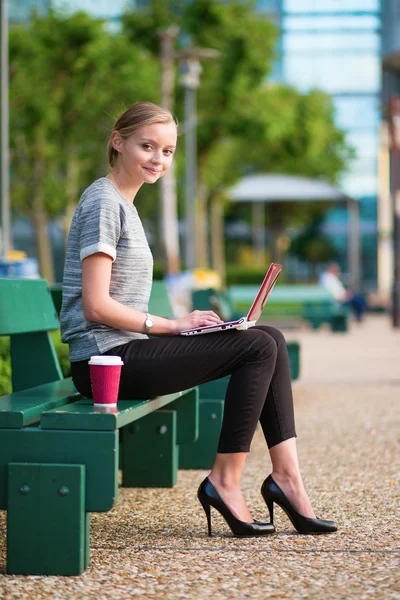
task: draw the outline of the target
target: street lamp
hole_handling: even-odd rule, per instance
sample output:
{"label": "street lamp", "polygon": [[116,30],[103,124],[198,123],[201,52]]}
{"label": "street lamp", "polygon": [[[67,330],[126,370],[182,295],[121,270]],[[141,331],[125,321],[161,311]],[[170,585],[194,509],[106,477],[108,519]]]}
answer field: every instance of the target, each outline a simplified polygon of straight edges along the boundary
{"label": "street lamp", "polygon": [[[197,80],[201,65],[196,68],[192,65],[202,58],[213,58],[219,56],[219,52],[213,49],[191,47],[174,50],[174,44],[179,34],[179,29],[176,25],[172,25],[166,29],[158,32],[161,42],[161,51],[160,56],[162,67],[162,106],[173,112],[174,60],[192,63],[191,70],[198,68]],[[167,260],[167,272],[172,273],[179,271],[179,240],[177,224],[177,209],[175,175],[172,167],[161,180],[162,227]],[[196,196],[196,139],[192,137],[186,144],[187,152],[186,158],[191,163],[189,176],[187,171],[186,184],[188,189],[188,181],[190,178],[193,193],[191,197],[193,202]],[[187,102],[195,107],[195,94]],[[195,136],[195,121],[191,130]],[[194,156],[189,154],[194,149]],[[189,257],[190,262],[193,260]]]}
{"label": "street lamp", "polygon": [[196,207],[197,185],[197,139],[196,130],[197,126],[196,109],[196,91],[199,86],[199,76],[201,72],[201,66],[199,61],[195,59],[190,59],[181,63],[180,70],[181,75],[180,82],[185,91],[184,96],[185,124],[185,258],[186,268],[193,269],[196,265]]}

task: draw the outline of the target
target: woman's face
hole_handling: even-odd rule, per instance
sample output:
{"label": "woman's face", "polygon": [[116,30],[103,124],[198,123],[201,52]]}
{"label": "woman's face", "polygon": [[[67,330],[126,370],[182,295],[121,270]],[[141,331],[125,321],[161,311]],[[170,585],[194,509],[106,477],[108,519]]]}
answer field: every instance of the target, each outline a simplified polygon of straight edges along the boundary
{"label": "woman's face", "polygon": [[124,170],[134,183],[155,183],[169,168],[172,162],[177,140],[177,128],[174,122],[166,124],[157,123],[142,127],[125,139],[122,138],[117,134],[114,139],[115,144],[114,146],[119,152],[119,157],[118,166]]}

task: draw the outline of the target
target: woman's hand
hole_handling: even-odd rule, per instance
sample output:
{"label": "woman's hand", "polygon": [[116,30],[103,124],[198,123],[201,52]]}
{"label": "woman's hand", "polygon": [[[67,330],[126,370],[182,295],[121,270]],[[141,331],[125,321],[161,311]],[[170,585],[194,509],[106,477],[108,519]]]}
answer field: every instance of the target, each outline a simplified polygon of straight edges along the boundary
{"label": "woman's hand", "polygon": [[219,316],[215,312],[211,311],[203,311],[195,310],[189,314],[184,317],[174,320],[175,330],[175,334],[178,334],[182,331],[199,327],[211,325],[215,325],[223,322]]}

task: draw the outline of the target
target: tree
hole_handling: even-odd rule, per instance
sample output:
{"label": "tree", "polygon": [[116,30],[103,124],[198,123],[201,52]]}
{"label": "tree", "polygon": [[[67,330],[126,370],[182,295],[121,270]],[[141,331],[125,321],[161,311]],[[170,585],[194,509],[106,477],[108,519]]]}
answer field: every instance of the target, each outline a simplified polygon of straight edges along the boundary
{"label": "tree", "polygon": [[337,259],[337,250],[330,240],[321,233],[322,217],[320,216],[312,219],[304,231],[297,236],[292,242],[289,253],[300,259],[311,264],[313,271],[313,276],[316,277],[316,268],[318,264],[328,262]]}
{"label": "tree", "polygon": [[[214,48],[220,52],[220,58],[202,62],[203,68],[198,96],[198,210],[197,220],[201,230],[209,207],[211,214],[213,263],[219,270],[223,270],[223,226],[222,222],[228,189],[244,174],[252,171],[271,172],[284,172],[325,178],[333,182],[344,168],[351,155],[343,134],[334,124],[333,109],[330,97],[316,89],[304,95],[290,86],[269,84],[267,79],[272,63],[277,34],[275,27],[267,18],[254,11],[255,3],[251,1],[216,2],[212,0],[193,0],[184,5],[164,0],[153,0],[147,9],[125,15],[123,22],[124,32],[155,55],[159,53],[159,42],[156,35],[156,28],[174,23],[179,25],[181,34],[178,44]],[[202,249],[198,256],[198,264],[205,267],[208,262],[206,239],[203,239]],[[179,117],[183,114],[181,89],[176,87],[177,113]],[[295,207],[293,217],[298,218],[299,214],[310,209]],[[177,155],[178,171],[183,159],[181,150]]]}
{"label": "tree", "polygon": [[[125,36],[112,34],[105,29],[103,22],[80,12],[69,17],[51,11],[47,17],[34,17],[29,27],[14,26],[10,31],[10,64],[12,77],[10,86],[11,148],[12,173],[11,194],[13,206],[28,215],[35,225],[38,253],[42,276],[52,281],[51,253],[48,238],[47,218],[66,211],[70,218],[81,191],[96,177],[105,171],[105,140],[112,127],[115,116],[132,103],[145,99],[156,100],[158,65],[144,50],[131,43]],[[70,225],[67,217],[66,228]]]}

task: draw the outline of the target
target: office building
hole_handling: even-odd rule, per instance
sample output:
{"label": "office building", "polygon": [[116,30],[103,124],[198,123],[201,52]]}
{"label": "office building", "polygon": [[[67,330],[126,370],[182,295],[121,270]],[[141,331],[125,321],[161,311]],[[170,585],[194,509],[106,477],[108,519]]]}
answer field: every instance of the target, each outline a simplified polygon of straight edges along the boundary
{"label": "office building", "polygon": [[[378,157],[380,122],[380,95],[381,87],[380,64],[380,0],[259,0],[257,6],[260,11],[270,14],[279,28],[278,57],[273,74],[277,80],[293,85],[301,91],[317,88],[324,90],[332,96],[335,109],[337,125],[346,132],[348,142],[355,148],[356,156],[347,173],[343,174],[339,182],[341,189],[350,196],[359,200],[360,204],[362,247],[362,271],[367,287],[374,288],[377,275],[377,228]],[[344,209],[334,209],[329,212],[325,224],[325,230],[340,250],[345,264],[347,237],[347,216]],[[400,2],[392,0],[392,4],[400,11]]]}

